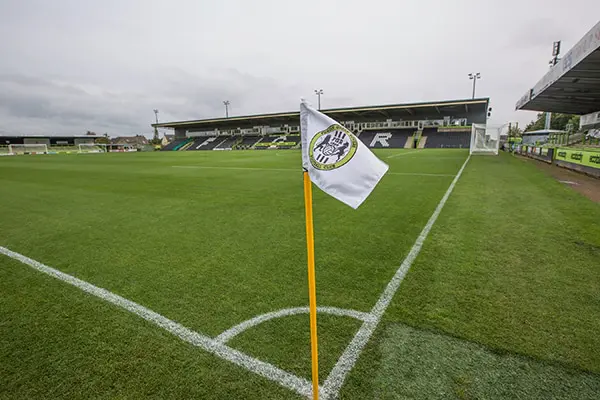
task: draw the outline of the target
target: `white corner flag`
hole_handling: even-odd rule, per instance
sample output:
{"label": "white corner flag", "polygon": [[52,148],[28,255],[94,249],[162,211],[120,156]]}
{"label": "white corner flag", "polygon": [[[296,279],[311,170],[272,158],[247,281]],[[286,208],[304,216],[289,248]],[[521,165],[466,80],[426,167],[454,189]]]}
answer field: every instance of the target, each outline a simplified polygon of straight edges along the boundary
{"label": "white corner flag", "polygon": [[355,209],[359,207],[369,195],[390,167],[379,159],[349,130],[331,118],[314,109],[302,100],[300,107],[301,134],[303,167],[308,173],[312,182],[322,190],[333,197]]}

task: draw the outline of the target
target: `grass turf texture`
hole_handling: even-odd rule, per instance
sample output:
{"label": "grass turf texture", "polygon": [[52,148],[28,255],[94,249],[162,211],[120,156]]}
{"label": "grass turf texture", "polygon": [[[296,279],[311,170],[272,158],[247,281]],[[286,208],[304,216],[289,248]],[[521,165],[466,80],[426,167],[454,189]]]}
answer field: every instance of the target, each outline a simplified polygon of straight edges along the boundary
{"label": "grass turf texture", "polygon": [[[190,152],[19,157],[0,159],[0,244],[146,306],[194,330],[214,336],[236,324],[263,313],[307,304],[304,229],[300,153],[296,151],[243,152]],[[413,378],[394,364],[414,362],[414,352],[389,352],[401,343],[416,343],[397,331],[397,321],[436,333],[440,348],[459,345],[480,374],[497,369],[477,346],[496,352],[515,353],[561,379],[566,385],[581,382],[567,379],[579,370],[591,371],[584,382],[597,382],[600,371],[599,305],[600,273],[597,267],[600,244],[600,207],[559,184],[517,159],[501,157],[473,157],[376,333],[343,387],[341,398],[373,398],[400,392],[391,383]],[[175,398],[295,398],[294,394],[264,379],[188,345],[140,319],[0,255],[0,375],[7,384],[0,385],[0,398],[170,397]],[[315,219],[318,305],[369,311],[450,184],[452,176],[418,176],[389,174],[357,212],[315,190]],[[311,375],[307,314],[269,321],[234,338],[229,345],[309,379]],[[456,174],[468,153],[460,150],[378,151],[394,173]],[[325,378],[359,325],[354,319],[320,315],[319,322],[321,380]],[[492,384],[472,387],[467,383],[480,379],[467,368],[459,374],[459,392],[454,379],[442,380],[446,391],[458,397],[474,393],[493,399]],[[448,350],[427,358],[432,365],[447,365]],[[434,383],[414,378],[414,385],[426,394]],[[514,386],[523,391],[536,383],[521,378]],[[444,333],[468,342],[448,345]],[[583,391],[567,392],[573,399],[588,393]]]}

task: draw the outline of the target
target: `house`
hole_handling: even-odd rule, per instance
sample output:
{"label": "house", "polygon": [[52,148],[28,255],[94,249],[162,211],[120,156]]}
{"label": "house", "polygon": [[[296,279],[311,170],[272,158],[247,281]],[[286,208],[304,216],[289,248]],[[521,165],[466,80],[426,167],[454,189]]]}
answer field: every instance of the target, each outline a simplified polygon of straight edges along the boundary
{"label": "house", "polygon": [[126,145],[140,149],[145,146],[149,145],[149,141],[145,136],[141,135],[137,135],[133,136],[122,136],[111,139],[111,143],[114,144]]}
{"label": "house", "polygon": [[174,140],[174,134],[164,134],[164,135],[161,141],[161,145],[164,146],[165,146]]}

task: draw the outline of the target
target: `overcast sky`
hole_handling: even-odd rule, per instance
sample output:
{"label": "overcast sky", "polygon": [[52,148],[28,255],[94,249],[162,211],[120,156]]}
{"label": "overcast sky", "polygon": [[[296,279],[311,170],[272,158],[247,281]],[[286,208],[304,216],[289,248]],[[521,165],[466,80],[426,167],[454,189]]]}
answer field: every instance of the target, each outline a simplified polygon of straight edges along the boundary
{"label": "overcast sky", "polygon": [[208,118],[225,115],[222,100],[230,100],[232,115],[296,110],[301,96],[316,102],[313,89],[323,88],[322,108],[468,98],[472,95],[468,72],[481,72],[482,78],[477,85],[477,96],[492,98],[493,122],[519,121],[522,125],[534,117],[534,113],[514,111],[515,102],[547,72],[553,41],[561,39],[564,54],[600,19],[600,0],[345,0],[341,1],[323,0],[162,0],[0,0],[0,133],[74,134],[90,130],[111,135],[150,134],[154,108],[160,109],[160,121]]}

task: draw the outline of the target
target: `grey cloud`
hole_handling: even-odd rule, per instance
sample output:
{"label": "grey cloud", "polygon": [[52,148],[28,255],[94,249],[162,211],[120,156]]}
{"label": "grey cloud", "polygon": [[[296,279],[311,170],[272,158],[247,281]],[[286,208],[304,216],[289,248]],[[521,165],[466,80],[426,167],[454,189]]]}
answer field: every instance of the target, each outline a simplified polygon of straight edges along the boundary
{"label": "grey cloud", "polygon": [[553,42],[562,39],[567,36],[568,28],[564,21],[548,18],[537,18],[529,20],[517,27],[515,31],[510,36],[508,42],[508,49],[512,48],[527,49],[534,47],[541,47],[545,49],[546,53],[550,53],[551,47]]}
{"label": "grey cloud", "polygon": [[170,118],[175,119],[198,118],[207,118],[224,115],[223,100],[229,100],[231,104],[231,112],[236,115],[286,110],[297,107],[297,101],[292,103],[293,95],[283,100],[282,95],[299,91],[298,87],[281,85],[274,79],[266,77],[260,77],[245,73],[233,68],[218,69],[214,68],[203,70],[193,74],[175,68],[171,68],[160,72],[156,80],[155,92],[158,96],[157,107]]}
{"label": "grey cloud", "polygon": [[515,102],[546,72],[552,41],[561,39],[566,52],[598,19],[600,4],[597,0],[483,0],[411,0],[335,1],[303,0],[302,7],[291,7],[288,2],[269,0],[242,1],[180,0],[169,2],[154,0],[106,0],[101,3],[68,0],[44,1],[1,0],[0,4],[0,37],[12,39],[0,41],[0,131],[41,133],[78,133],[90,129],[115,134],[151,133],[152,109],[159,108],[161,121],[223,116],[223,100],[230,100],[232,115],[295,110],[302,95],[314,101],[313,88],[324,88],[323,107],[333,107],[450,99],[471,97],[471,86],[466,73],[480,71],[483,78],[478,83],[477,96],[492,97],[494,122],[518,121],[525,123],[534,115],[513,110]]}
{"label": "grey cloud", "polygon": [[[96,126],[113,127],[121,126],[131,129],[139,126],[134,115],[125,110],[113,107],[106,97],[101,94],[93,94],[82,88],[72,85],[30,76],[14,74],[9,75],[3,74],[0,78],[0,112],[4,116],[3,120],[4,124],[13,123],[18,131],[27,130],[31,133],[80,133]],[[37,129],[33,128],[37,124],[41,126]]]}
{"label": "grey cloud", "polygon": [[[149,86],[150,95],[141,91],[122,92],[100,88],[87,84],[64,84],[60,82],[19,74],[0,74],[0,114],[4,115],[3,120],[19,125],[27,119],[26,129],[33,133],[78,133],[88,130],[108,131],[113,134],[128,133],[140,133],[151,134],[152,110],[159,107],[161,120],[174,120],[215,117],[224,114],[222,100],[230,99],[232,115],[255,113],[276,107],[290,110],[293,104],[282,103],[274,93],[285,93],[288,89],[280,87],[273,79],[252,76],[230,68],[220,70],[207,70],[200,74],[191,74],[178,69],[160,70]],[[41,124],[41,129],[32,131],[31,124]]]}
{"label": "grey cloud", "polygon": [[52,116],[48,101],[41,99],[32,97],[20,98],[14,95],[14,93],[6,91],[2,91],[0,94],[0,108],[6,110],[8,114],[18,118],[47,118]]}

